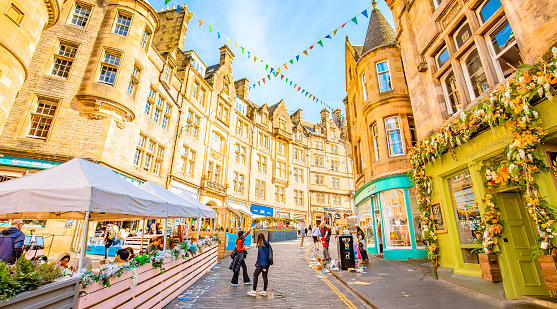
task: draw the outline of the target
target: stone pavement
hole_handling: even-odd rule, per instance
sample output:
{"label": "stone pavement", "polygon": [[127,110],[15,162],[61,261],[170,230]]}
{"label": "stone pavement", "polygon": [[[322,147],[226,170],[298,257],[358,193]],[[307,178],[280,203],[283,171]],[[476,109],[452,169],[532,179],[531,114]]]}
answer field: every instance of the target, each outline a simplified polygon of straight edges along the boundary
{"label": "stone pavement", "polygon": [[[234,287],[230,285],[232,271],[228,269],[231,259],[220,260],[216,267],[209,272],[196,283],[164,308],[171,309],[194,308],[331,308],[369,308],[366,304],[341,283],[329,275],[325,279],[321,273],[317,274],[308,264],[304,256],[305,251],[311,246],[310,238],[306,237],[303,248],[299,248],[299,241],[289,241],[272,243],[274,255],[274,265],[269,268],[269,279],[268,296],[251,297],[246,294],[253,287],[243,285],[240,273],[240,287]],[[257,252],[252,246],[249,251],[246,262],[251,280],[252,279]],[[334,293],[328,283],[332,285],[340,294],[344,296],[351,306],[347,305],[338,295]],[[263,281],[260,274],[258,290],[261,291],[263,287]]]}
{"label": "stone pavement", "polygon": [[[314,271],[308,264],[306,258],[313,258],[315,253],[322,257],[322,250],[316,251],[308,250],[312,243],[309,237],[305,237],[304,248],[299,248],[299,241],[289,241],[272,243],[276,263],[269,269],[269,296],[250,297],[246,294],[253,287],[242,285],[236,288],[230,285],[232,271],[228,269],[230,258],[220,260],[216,267],[206,274],[200,280],[164,308],[171,309],[196,308],[328,308],[484,308],[544,308],[527,301],[501,301],[480,293],[466,289],[444,281],[433,279],[427,272],[427,267],[412,267],[412,263],[397,262],[385,260],[371,256],[366,273],[349,273],[345,271],[334,272],[341,280],[332,275]],[[256,254],[255,248],[250,248],[246,263],[252,280]],[[336,240],[332,236],[331,257],[337,258]],[[365,301],[356,295],[352,290],[366,299],[374,306],[368,306]],[[263,282],[260,275],[258,291],[262,290]],[[357,281],[371,283],[367,285],[353,284]]]}

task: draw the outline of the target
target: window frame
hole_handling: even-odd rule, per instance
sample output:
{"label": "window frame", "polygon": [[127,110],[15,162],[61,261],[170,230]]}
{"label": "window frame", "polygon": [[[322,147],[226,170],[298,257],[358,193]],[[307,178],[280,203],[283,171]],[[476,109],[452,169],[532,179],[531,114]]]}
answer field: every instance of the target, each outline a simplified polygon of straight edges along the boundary
{"label": "window frame", "polygon": [[489,22],[496,14],[495,14],[498,10],[502,8],[502,4],[500,2],[501,6],[487,19],[488,20],[482,21],[482,18],[480,16],[481,10],[486,6],[488,2],[493,1],[491,0],[486,0],[478,6],[474,11],[475,14],[479,24],[482,25],[483,25]]}
{"label": "window frame", "polygon": [[512,48],[515,46],[521,51],[515,36],[514,41],[503,49],[500,53],[497,54],[493,45],[492,36],[499,27],[506,22],[512,31],[512,28],[505,14],[499,21],[498,21],[493,25],[489,29],[484,36],[485,41],[488,48],[490,57],[495,67],[499,83],[506,79],[505,78],[504,74],[498,59],[508,52]]}
{"label": "window frame", "polygon": [[[393,84],[390,72],[390,65],[388,59],[383,61],[378,62],[375,64],[377,76],[379,93],[383,93],[386,92],[391,91],[395,88],[393,88]],[[387,90],[382,90],[380,76],[384,74],[388,74],[388,79],[389,89]],[[388,70],[379,72],[379,65],[384,63],[387,63],[387,69]]]}
{"label": "window frame", "polygon": [[[69,17],[69,19],[68,24],[84,29],[87,27],[89,21],[93,11],[93,6],[84,2],[76,1],[74,4],[72,12]],[[78,6],[82,7],[83,8],[88,9],[88,14],[86,17],[85,24],[81,25],[74,23],[74,19],[76,16],[76,11]],[[77,18],[83,18],[80,14]]]}
{"label": "window frame", "polygon": [[[36,97],[36,101],[34,111],[30,113],[30,120],[28,129],[26,131],[25,137],[31,139],[45,142],[49,139],[51,132],[52,127],[56,118],[61,102],[60,100],[44,97]],[[44,119],[48,122],[48,127],[44,136],[34,134],[30,134],[33,129],[34,121],[35,117],[39,118]],[[41,101],[50,105],[49,110],[52,110],[52,106],[54,106],[54,111],[52,115],[44,112],[45,108],[43,107],[41,112],[39,112]],[[34,129],[35,133],[39,130],[39,126],[42,123],[39,121],[36,128]],[[45,131],[43,127],[40,131]],[[43,122],[43,126],[47,123]]]}
{"label": "window frame", "polygon": [[362,84],[362,88],[363,100],[365,103],[368,99],[367,84],[366,76],[365,71],[362,75],[361,80]]}
{"label": "window frame", "polygon": [[[135,98],[139,86],[141,71],[142,71],[138,64],[134,64],[134,67],[130,76],[130,80],[126,91],[127,94]],[[132,89],[131,94],[130,91],[130,86]]]}
{"label": "window frame", "polygon": [[[458,50],[464,46],[465,46],[467,42],[471,39],[473,40],[473,35],[472,30],[470,24],[466,19],[458,28],[454,31],[452,36],[454,44],[455,44],[456,50]],[[458,42],[457,41],[457,34],[466,26],[468,26],[468,31],[470,32],[470,36],[465,40],[467,41],[463,41],[462,45],[459,46]]]}
{"label": "window frame", "polygon": [[[119,66],[122,62],[123,54],[118,51],[110,49],[111,50],[104,49],[99,65],[99,74],[97,80],[98,83],[110,86],[115,87],[118,80],[119,70]],[[100,80],[103,76],[103,67],[106,67],[107,69],[114,70],[114,75],[112,83],[106,81]],[[107,61],[107,55],[118,58],[118,64],[116,65]]]}
{"label": "window frame", "polygon": [[[384,118],[385,129],[387,140],[387,144],[389,152],[389,157],[403,156],[406,153],[405,148],[405,144],[403,132],[401,122],[400,116],[396,115],[395,115]],[[400,142],[401,144],[402,153],[398,154],[394,154],[392,148],[389,132],[393,131],[397,131],[398,129],[401,140]],[[390,119],[394,119],[392,118],[396,119],[397,125],[398,123],[398,128],[392,129],[392,130],[388,128],[387,121]]]}
{"label": "window frame", "polygon": [[140,39],[140,45],[139,43],[140,48],[144,50],[144,51],[148,51],[148,50],[153,32],[151,30],[147,25],[144,29],[144,30]]}
{"label": "window frame", "polygon": [[[124,37],[128,37],[133,21],[133,13],[129,12],[125,10],[117,10],[116,13],[111,33],[112,33],[123,36]],[[121,16],[125,18],[129,18],[129,23],[128,25],[122,24],[119,23],[119,17]],[[121,28],[119,27],[125,28],[125,34],[123,34],[116,31],[123,31],[120,29],[117,30],[117,28]]]}
{"label": "window frame", "polygon": [[[485,93],[489,91],[489,83],[487,77],[488,72],[485,69],[485,67],[481,58],[480,53],[477,48],[473,47],[462,56],[459,61],[461,66],[462,71],[466,84],[470,101],[474,101],[477,98],[481,96]],[[479,91],[482,90],[484,91],[477,95],[475,93],[471,79],[472,79],[466,63],[470,58],[471,60],[473,52],[476,52],[481,65],[481,69],[485,77],[485,80],[488,84],[488,89],[484,90],[478,87]],[[480,72],[479,70],[473,74],[476,76]]]}
{"label": "window frame", "polygon": [[[379,129],[377,122],[374,122],[371,126],[372,135],[374,151],[375,159],[376,162],[380,160],[380,154],[379,135]],[[375,127],[375,131],[374,129]]]}
{"label": "window frame", "polygon": [[255,197],[259,199],[263,199],[263,201],[266,197],[266,182],[262,180],[256,179],[255,180]]}
{"label": "window frame", "polygon": [[197,158],[197,151],[193,150],[193,148],[183,143],[182,163],[183,161],[181,171],[185,174],[193,177],[195,173],[195,165]]}
{"label": "window frame", "polygon": [[[25,13],[16,5],[12,2],[11,2],[7,10],[4,15],[14,22],[18,27],[20,26],[25,16]],[[10,14],[10,10],[12,10],[13,9],[18,15],[18,16],[17,20],[13,18]]]}
{"label": "window frame", "polygon": [[[73,65],[78,55],[79,45],[74,44],[64,41],[58,40],[58,47],[57,51],[53,55],[53,60],[51,68],[49,75],[61,78],[69,79],[73,68]],[[58,70],[58,72],[66,72],[66,76],[59,75],[54,73],[56,65],[57,60],[68,62],[70,63],[68,67],[67,72],[65,71]],[[66,46],[66,52],[69,47],[74,49],[73,53],[73,57],[71,57],[61,53],[62,46]],[[61,66],[59,64],[59,69]]]}
{"label": "window frame", "polygon": [[[441,76],[440,80],[445,100],[445,103],[449,117],[459,112],[463,107],[463,103],[461,94],[457,83],[456,82],[456,76],[454,76],[454,69],[449,69]],[[447,78],[448,78],[452,73],[455,79],[455,91],[449,93],[449,90],[447,88]],[[460,102],[461,107],[459,110],[459,103],[455,102],[456,111],[453,109],[452,104],[451,94],[455,93]]]}

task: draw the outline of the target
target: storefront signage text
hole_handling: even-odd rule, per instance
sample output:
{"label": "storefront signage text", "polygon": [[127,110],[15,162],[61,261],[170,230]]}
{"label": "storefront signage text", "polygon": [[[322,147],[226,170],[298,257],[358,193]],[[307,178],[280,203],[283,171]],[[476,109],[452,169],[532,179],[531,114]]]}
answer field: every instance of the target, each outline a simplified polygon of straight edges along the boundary
{"label": "storefront signage text", "polygon": [[38,160],[21,158],[11,157],[0,157],[0,165],[4,165],[20,167],[39,169],[47,169],[55,166],[61,164],[57,162]]}
{"label": "storefront signage text", "polygon": [[255,214],[272,217],[274,213],[273,210],[273,208],[259,205],[255,204],[251,204],[250,208],[252,213]]}

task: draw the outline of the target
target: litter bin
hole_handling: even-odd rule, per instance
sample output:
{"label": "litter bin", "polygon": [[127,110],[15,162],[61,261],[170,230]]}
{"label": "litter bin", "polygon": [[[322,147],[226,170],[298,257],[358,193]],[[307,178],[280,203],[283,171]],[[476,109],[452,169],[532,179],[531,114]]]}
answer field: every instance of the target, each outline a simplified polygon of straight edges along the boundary
{"label": "litter bin", "polygon": [[349,268],[355,268],[355,262],[353,242],[353,237],[350,235],[343,235],[338,237],[338,252],[340,263],[340,270],[346,270]]}

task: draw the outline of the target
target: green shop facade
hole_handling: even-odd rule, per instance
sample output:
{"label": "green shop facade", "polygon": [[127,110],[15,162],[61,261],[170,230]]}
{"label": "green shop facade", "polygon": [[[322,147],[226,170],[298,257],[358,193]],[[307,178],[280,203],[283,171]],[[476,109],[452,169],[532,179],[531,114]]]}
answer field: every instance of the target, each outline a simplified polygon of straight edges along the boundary
{"label": "green shop facade", "polygon": [[[500,253],[498,258],[503,280],[496,283],[482,279],[477,252],[483,248],[474,233],[481,220],[485,207],[482,200],[486,193],[486,169],[504,157],[504,150],[513,140],[505,124],[492,127],[486,127],[467,142],[447,153],[443,154],[435,161],[426,165],[425,172],[431,179],[431,193],[432,211],[440,255],[438,272],[439,278],[503,299],[520,298],[527,295],[550,295],[545,286],[539,263],[532,255],[536,237],[522,192],[519,188],[509,186],[497,189],[493,197],[500,209],[503,230],[498,246]],[[540,125],[548,134],[535,151],[536,156],[543,159],[546,166],[551,167],[557,163],[557,99],[551,101],[545,100],[533,107],[540,115]],[[535,180],[539,187],[540,193],[554,210],[557,210],[557,191],[555,173],[550,169],[536,172]]]}
{"label": "green shop facade", "polygon": [[358,216],[358,221],[361,226],[365,227],[368,252],[374,254],[382,253],[384,258],[394,260],[422,259],[427,258],[427,252],[423,244],[423,239],[420,227],[421,217],[416,197],[412,190],[413,185],[407,175],[403,174],[379,178],[369,182],[359,189],[354,197]]}

